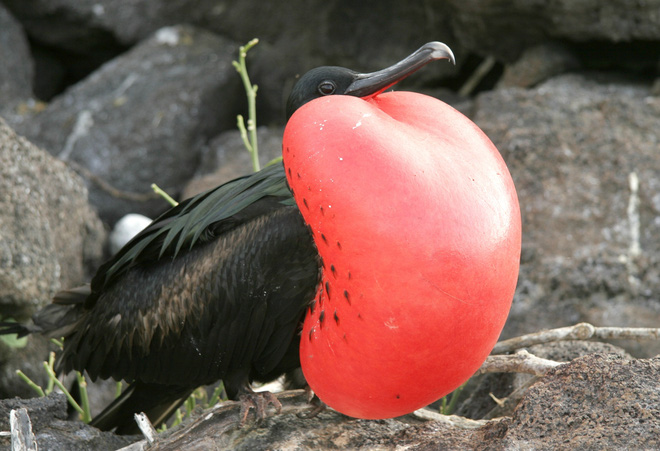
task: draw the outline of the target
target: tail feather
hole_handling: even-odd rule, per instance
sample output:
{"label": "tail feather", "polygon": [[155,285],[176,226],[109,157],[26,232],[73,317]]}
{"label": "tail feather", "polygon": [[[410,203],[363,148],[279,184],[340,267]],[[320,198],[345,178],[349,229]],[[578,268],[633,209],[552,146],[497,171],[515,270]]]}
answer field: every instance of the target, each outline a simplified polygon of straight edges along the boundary
{"label": "tail feather", "polygon": [[60,291],[56,293],[53,297],[53,303],[70,305],[73,304],[82,304],[88,297],[91,293],[91,288],[90,284],[85,284],[80,286],[65,290]]}
{"label": "tail feather", "polygon": [[116,433],[121,435],[138,434],[139,430],[134,419],[134,414],[144,412],[156,428],[162,425],[188,397],[192,393],[192,389],[164,385],[143,383],[138,381],[132,384],[114,401],[92,420],[91,425],[99,429],[108,431],[114,429]]}
{"label": "tail feather", "polygon": [[57,338],[68,335],[75,327],[81,313],[81,309],[77,308],[85,301],[91,292],[90,285],[86,284],[75,288],[58,292],[53,298],[53,302],[49,304],[34,314],[33,321],[29,324],[23,324],[7,321],[0,322],[0,335],[18,334],[19,339],[32,333],[42,333],[47,336]]}

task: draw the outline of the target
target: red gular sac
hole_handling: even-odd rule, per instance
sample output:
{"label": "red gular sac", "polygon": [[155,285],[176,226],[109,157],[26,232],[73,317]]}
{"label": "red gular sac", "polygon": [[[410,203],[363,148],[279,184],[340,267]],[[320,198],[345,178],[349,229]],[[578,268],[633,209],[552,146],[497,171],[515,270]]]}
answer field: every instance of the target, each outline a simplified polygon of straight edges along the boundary
{"label": "red gular sac", "polygon": [[474,123],[447,104],[428,96],[407,92],[376,93],[368,96],[334,95],[320,97],[303,104],[291,117],[284,133],[283,156],[289,184],[322,258],[322,280],[304,322],[300,351],[301,367],[310,386],[323,402],[342,413],[358,418],[379,419],[403,415],[432,403],[461,385],[479,368],[496,343],[508,315],[518,276],[521,241],[520,213],[514,183],[496,147]]}

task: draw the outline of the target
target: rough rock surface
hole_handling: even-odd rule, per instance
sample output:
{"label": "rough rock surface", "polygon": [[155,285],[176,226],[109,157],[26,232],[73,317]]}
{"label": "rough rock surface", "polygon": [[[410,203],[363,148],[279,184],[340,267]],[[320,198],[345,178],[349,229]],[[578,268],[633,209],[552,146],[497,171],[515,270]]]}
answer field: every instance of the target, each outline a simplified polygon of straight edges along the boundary
{"label": "rough rock surface", "polygon": [[[69,53],[96,58],[100,49],[111,53],[115,48],[134,44],[164,26],[186,23],[205,28],[242,44],[256,37],[262,41],[259,50],[254,52],[251,72],[254,82],[260,86],[259,101],[263,108],[260,114],[262,123],[284,120],[282,103],[293,82],[292,76],[322,64],[344,65],[365,71],[377,69],[396,61],[412,49],[429,40],[440,40],[452,43],[455,52],[461,47],[450,34],[449,16],[443,3],[404,3],[393,0],[384,0],[375,5],[357,2],[312,0],[271,3],[246,1],[236,2],[220,2],[215,0],[98,0],[91,3],[74,0],[39,0],[28,3],[21,0],[4,0],[5,4],[22,22],[34,40],[47,46],[65,49]],[[451,67],[438,67],[435,73],[451,74]]]}
{"label": "rough rock surface", "polygon": [[[52,394],[45,398],[35,398],[27,400],[19,399],[7,399],[0,401],[0,430],[9,431],[9,416],[12,409],[26,408],[32,424],[32,429],[40,450],[57,451],[85,451],[89,450],[110,451],[121,448],[131,443],[136,438],[118,436],[107,432],[102,432],[95,428],[86,425],[78,421],[68,421],[66,397],[62,394]],[[0,437],[0,448],[9,449],[10,443],[9,437]]]}
{"label": "rough rock surface", "polygon": [[[523,225],[523,250],[520,281],[511,314],[504,333],[508,337],[546,328],[557,327],[584,321],[598,325],[613,324],[621,326],[656,327],[660,322],[660,303],[656,295],[660,290],[660,193],[660,133],[658,127],[660,112],[660,97],[652,96],[647,85],[621,79],[565,74],[530,90],[504,89],[483,94],[476,99],[474,120],[494,142],[507,162],[516,185],[521,206]],[[644,355],[651,356],[660,352],[660,347],[648,347]]]}
{"label": "rough rock surface", "polygon": [[[531,386],[538,381],[539,377],[522,373],[490,373],[479,376],[475,376],[468,382],[463,392],[465,398],[457,408],[454,414],[473,419],[491,419],[511,415],[520,401],[526,394]],[[623,349],[608,343],[589,341],[562,341],[530,346],[527,351],[538,357],[559,362],[569,362],[577,358],[596,353],[607,354],[630,358],[632,357]]]}
{"label": "rough rock surface", "polygon": [[[81,179],[63,164],[15,133],[0,118],[0,317],[26,321],[36,309],[46,304],[58,290],[80,284],[86,280],[88,267],[97,265],[101,257],[105,234],[102,224],[87,202],[87,191]],[[41,363],[48,358],[48,347],[44,338],[36,337],[20,348],[12,348],[0,343],[0,396],[30,396],[34,394],[30,388],[16,377],[15,370],[20,369],[40,383],[46,379]]]}
{"label": "rough rock surface", "polygon": [[525,50],[517,61],[507,66],[497,84],[497,88],[518,87],[527,88],[532,87],[557,75],[571,71],[579,68],[580,64],[576,56],[568,49],[565,46],[554,43],[542,44]]}
{"label": "rough rock surface", "polygon": [[[152,182],[173,193],[181,189],[184,182],[193,175],[198,163],[201,144],[225,128],[235,128],[235,100],[240,93],[239,80],[231,66],[237,44],[204,31],[182,26],[162,29],[152,37],[106,65],[49,104],[47,108],[27,123],[19,126],[17,130],[59,158],[83,167],[83,176],[94,179],[89,185],[91,201],[103,219],[112,222],[134,210],[152,217],[164,208],[163,202],[149,191]],[[109,191],[97,182],[97,178],[124,192],[148,194],[133,200]]]}
{"label": "rough rock surface", "polygon": [[18,135],[0,119],[0,231],[0,311],[4,317],[10,316],[22,320],[26,319],[39,307],[47,303],[56,291],[82,283],[86,279],[85,264],[92,262],[98,264],[105,236],[103,227],[87,201],[87,191],[81,179],[62,163]]}
{"label": "rough rock surface", "polygon": [[649,0],[632,4],[626,0],[615,0],[604,2],[597,0],[589,0],[542,2],[531,2],[524,0],[516,0],[505,2],[497,0],[450,0],[451,7],[452,27],[458,39],[468,48],[482,53],[493,54],[505,60],[515,60],[525,48],[532,47],[543,41],[567,41],[579,43],[591,41],[610,43],[637,41],[648,42],[660,42],[660,0]]}
{"label": "rough rock surface", "polygon": [[[190,197],[200,192],[214,187],[238,177],[243,176],[252,172],[251,158],[243,143],[238,130],[233,130],[222,133],[212,140],[204,151],[199,168],[198,176],[187,185],[182,194],[183,199]],[[273,128],[259,127],[257,131],[260,162],[262,168],[275,158],[281,157],[282,147],[283,128]]]}
{"label": "rough rock surface", "polygon": [[18,99],[28,98],[32,95],[31,81],[33,76],[33,63],[30,57],[30,51],[26,36],[21,26],[5,8],[0,3],[0,29],[4,30],[0,34],[0,68],[0,97],[3,101],[0,109],[4,109],[6,104]]}
{"label": "rough rock surface", "polygon": [[554,449],[565,448],[660,449],[660,391],[657,386],[660,375],[660,359],[632,360],[612,355],[592,354],[555,369],[532,388],[515,411],[513,416],[502,423],[506,428],[500,443],[501,448]]}

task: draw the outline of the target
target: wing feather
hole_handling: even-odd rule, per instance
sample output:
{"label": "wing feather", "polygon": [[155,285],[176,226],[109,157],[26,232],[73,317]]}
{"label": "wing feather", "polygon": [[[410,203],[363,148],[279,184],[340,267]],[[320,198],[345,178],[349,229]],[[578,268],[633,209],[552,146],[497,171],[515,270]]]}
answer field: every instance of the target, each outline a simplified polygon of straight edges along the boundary
{"label": "wing feather", "polygon": [[98,292],[117,279],[129,269],[138,264],[156,261],[167,255],[175,258],[186,245],[190,249],[201,242],[205,242],[217,235],[239,225],[261,211],[249,208],[259,200],[271,196],[284,205],[294,205],[293,198],[287,185],[283,165],[280,163],[269,166],[254,174],[236,179],[205,192],[183,202],[169,210],[155,220],[121,249],[113,258],[100,267],[92,282],[92,292]]}

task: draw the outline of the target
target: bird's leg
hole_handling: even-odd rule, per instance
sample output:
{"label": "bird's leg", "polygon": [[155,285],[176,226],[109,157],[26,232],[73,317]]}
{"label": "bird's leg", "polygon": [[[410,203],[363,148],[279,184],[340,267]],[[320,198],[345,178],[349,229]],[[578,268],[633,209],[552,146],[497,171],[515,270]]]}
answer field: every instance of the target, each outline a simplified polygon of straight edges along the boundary
{"label": "bird's leg", "polygon": [[225,389],[229,399],[240,401],[240,420],[239,427],[242,427],[246,422],[250,409],[254,409],[256,420],[260,421],[267,417],[266,410],[269,404],[274,406],[277,413],[281,412],[282,406],[279,400],[271,393],[267,391],[259,392],[253,392],[249,379],[246,374],[238,372],[223,380]]}
{"label": "bird's leg", "polygon": [[308,411],[297,414],[299,418],[307,418],[307,419],[316,417],[316,416],[327,408],[327,405],[317,397],[309,385],[306,385],[304,389],[306,394],[307,400],[311,407]]}
{"label": "bird's leg", "polygon": [[282,409],[282,405],[276,396],[269,391],[259,392],[253,392],[250,388],[250,391],[240,394],[238,398],[241,403],[240,416],[241,419],[239,427],[242,427],[246,422],[250,409],[254,409],[257,421],[260,421],[267,417],[266,410],[269,404],[275,407],[277,413],[279,414]]}

